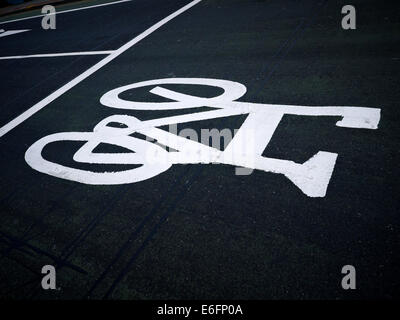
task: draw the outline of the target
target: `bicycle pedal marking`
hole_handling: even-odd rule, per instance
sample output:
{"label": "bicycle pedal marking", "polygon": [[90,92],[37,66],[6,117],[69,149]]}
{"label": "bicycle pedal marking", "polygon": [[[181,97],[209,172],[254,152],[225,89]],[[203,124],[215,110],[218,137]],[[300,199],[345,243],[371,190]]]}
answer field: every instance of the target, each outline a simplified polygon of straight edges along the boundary
{"label": "bicycle pedal marking", "polygon": [[[158,175],[167,170],[174,164],[201,163],[218,163],[282,174],[295,184],[303,193],[310,197],[324,197],[336,162],[337,153],[320,151],[304,163],[300,164],[289,160],[263,157],[262,153],[267,146],[284,114],[308,116],[342,116],[341,120],[336,123],[337,126],[354,128],[377,129],[380,119],[380,108],[336,106],[317,107],[306,106],[262,104],[236,101],[246,93],[246,87],[240,83],[226,80],[199,78],[166,78],[139,82],[114,89],[104,94],[100,100],[103,105],[112,108],[132,110],[171,110],[201,107],[212,107],[216,110],[199,112],[143,121],[128,115],[112,115],[99,122],[91,132],[65,132],[52,134],[42,138],[29,147],[25,154],[25,159],[29,166],[38,171],[55,177],[92,185],[107,185],[133,183],[145,180]],[[158,128],[161,126],[233,116],[247,113],[247,117],[224,151],[193,141]],[[95,172],[63,166],[43,158],[42,151],[48,144],[62,141],[82,141],[87,142],[72,156],[75,162],[94,164],[121,164],[142,165],[137,168],[115,172]],[[216,87],[225,90],[219,96],[205,98],[177,92],[160,86],[170,84],[199,85]],[[152,85],[151,93],[171,100],[167,102],[138,102],[121,99],[119,95],[125,91]],[[93,151],[98,145],[103,143],[117,146],[133,151],[130,153],[98,153]],[[169,152],[152,142],[129,136],[134,133],[139,133],[155,140],[163,145],[174,149],[178,152]],[[109,126],[112,123],[119,123],[124,127]]]}

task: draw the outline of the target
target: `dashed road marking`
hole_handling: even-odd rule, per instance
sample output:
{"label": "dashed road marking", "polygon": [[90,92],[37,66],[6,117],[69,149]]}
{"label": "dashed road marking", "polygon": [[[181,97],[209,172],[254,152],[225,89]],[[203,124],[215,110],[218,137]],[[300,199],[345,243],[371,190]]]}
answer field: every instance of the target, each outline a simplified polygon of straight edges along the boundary
{"label": "dashed road marking", "polygon": [[12,56],[8,56],[0,57],[0,60],[18,59],[33,58],[41,58],[54,57],[71,56],[92,55],[106,55],[110,54],[114,52],[113,50],[110,50],[106,51],[93,51],[77,52],[59,53],[39,54],[26,55]]}
{"label": "dashed road marking", "polygon": [[4,29],[1,33],[0,31],[0,37],[3,37],[16,34],[29,31],[32,29],[24,29],[22,30],[14,30],[4,31]]}

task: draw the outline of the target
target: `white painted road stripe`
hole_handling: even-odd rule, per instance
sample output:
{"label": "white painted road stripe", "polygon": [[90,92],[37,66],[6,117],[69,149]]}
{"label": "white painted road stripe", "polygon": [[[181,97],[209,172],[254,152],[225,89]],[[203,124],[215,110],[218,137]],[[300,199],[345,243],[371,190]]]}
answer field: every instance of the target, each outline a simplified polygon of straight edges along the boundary
{"label": "white painted road stripe", "polygon": [[17,56],[6,56],[0,57],[0,60],[19,59],[31,58],[56,57],[70,56],[91,55],[106,55],[110,54],[114,52],[114,50],[110,50],[108,51],[96,51],[78,52],[60,53],[40,54],[25,55]]}
{"label": "white painted road stripe", "polygon": [[168,22],[202,1],[203,0],[194,0],[180,9],[160,21],[122,46],[90,68],[51,94],[11,121],[4,126],[0,128],[0,137],[1,137],[39,111],[47,105],[56,99],[79,83],[110,62],[137,43],[155,31]]}
{"label": "white painted road stripe", "polygon": [[6,21],[0,22],[0,24],[4,24],[14,22],[26,20],[35,18],[42,17],[46,15],[60,14],[65,13],[71,12],[88,9],[105,6],[121,3],[125,2],[129,2],[133,0],[120,0],[114,2],[101,4],[97,5],[84,7],[80,8],[66,10],[58,12],[52,13],[44,14],[33,16],[17,19]]}
{"label": "white painted road stripe", "polygon": [[20,33],[29,31],[32,29],[25,29],[23,30],[14,30],[4,31],[4,30],[0,33],[0,37],[3,37],[11,35]]}

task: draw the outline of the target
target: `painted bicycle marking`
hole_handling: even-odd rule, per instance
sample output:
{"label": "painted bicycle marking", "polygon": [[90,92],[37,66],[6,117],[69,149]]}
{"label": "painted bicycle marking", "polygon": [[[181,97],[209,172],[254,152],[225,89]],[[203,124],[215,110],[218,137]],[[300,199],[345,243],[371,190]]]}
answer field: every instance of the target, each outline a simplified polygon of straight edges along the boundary
{"label": "painted bicycle marking", "polygon": [[[176,116],[141,121],[135,117],[127,115],[113,115],[104,119],[96,125],[92,132],[66,132],[51,134],[37,141],[26,150],[25,161],[35,170],[55,177],[87,184],[106,185],[133,183],[145,180],[158,175],[167,170],[174,164],[217,163],[282,174],[295,184],[303,193],[310,197],[324,197],[336,163],[337,153],[320,151],[304,163],[300,164],[289,160],[263,157],[262,153],[268,144],[281,120],[285,114],[308,116],[338,116],[343,117],[335,126],[354,128],[377,129],[380,119],[380,108],[337,106],[328,106],[324,107],[262,104],[236,101],[246,93],[246,87],[240,83],[226,80],[199,78],[168,78],[139,82],[114,89],[102,95],[100,102],[107,107],[131,110],[170,110],[200,107],[212,107],[216,110],[197,112]],[[173,134],[157,127],[174,124],[240,115],[247,113],[247,117],[224,151]],[[72,157],[75,162],[94,164],[129,164],[142,165],[137,168],[115,172],[94,172],[64,166],[42,158],[42,151],[48,144],[61,141],[82,141],[86,142]],[[174,91],[160,86],[171,84],[200,85],[222,88],[224,91],[221,95],[210,98],[199,97]],[[151,93],[170,100],[166,102],[140,102],[121,99],[119,95],[125,91],[152,85]],[[129,149],[132,153],[98,153],[93,151],[101,142]],[[135,132],[154,139],[159,143],[176,150],[178,152],[169,152],[154,143],[129,136]],[[110,126],[112,123],[120,123],[123,127]]]}

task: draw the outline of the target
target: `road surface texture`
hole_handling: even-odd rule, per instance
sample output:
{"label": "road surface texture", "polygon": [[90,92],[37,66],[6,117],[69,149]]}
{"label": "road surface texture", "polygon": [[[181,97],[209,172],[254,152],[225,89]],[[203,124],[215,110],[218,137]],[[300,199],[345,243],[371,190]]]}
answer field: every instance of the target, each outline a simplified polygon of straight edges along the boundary
{"label": "road surface texture", "polygon": [[[342,8],[348,1],[240,0],[134,0],[130,1],[83,1],[57,6],[56,29],[43,30],[40,9],[0,18],[0,30],[30,30],[0,37],[1,110],[0,115],[0,297],[7,299],[386,299],[398,297],[400,229],[398,192],[400,67],[398,3],[385,1],[355,0],[357,29],[342,30]],[[236,101],[266,104],[314,106],[346,106],[380,108],[380,121],[376,130],[335,126],[341,116],[284,115],[262,156],[289,160],[302,164],[321,151],[337,153],[337,159],[325,196],[309,197],[282,174],[257,170],[249,175],[235,175],[235,166],[224,164],[174,164],[167,170],[141,182],[109,185],[87,184],[62,178],[63,172],[41,172],[28,165],[25,154],[33,144],[44,137],[61,132],[92,132],[99,122],[112,115],[126,115],[146,120],[212,110],[210,106],[176,110],[131,110],[107,107],[100,102],[101,96],[113,89],[143,81],[165,78],[209,78],[233,81],[244,85],[248,91]],[[46,161],[87,172],[118,172],[138,167],[132,164],[95,164],[74,162],[73,156],[86,141],[65,140],[48,143],[41,154]],[[246,113],[232,116],[177,124],[178,131],[190,127],[200,135],[202,129],[238,129],[246,119]],[[178,92],[201,97],[211,97],[221,94],[221,88],[188,84],[160,86]],[[151,102],[171,101],[148,92],[154,86],[125,90],[118,96],[124,100]],[[43,265],[52,265],[56,268],[57,290],[42,290]],[[345,264],[356,268],[356,290],[344,290],[341,285]],[[102,142],[93,153],[135,152]]]}

